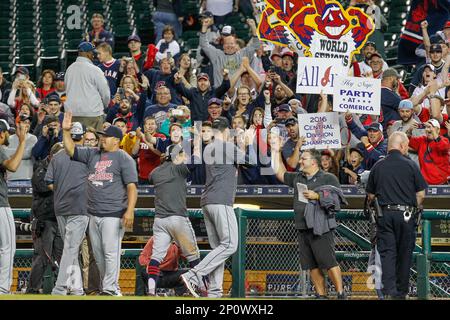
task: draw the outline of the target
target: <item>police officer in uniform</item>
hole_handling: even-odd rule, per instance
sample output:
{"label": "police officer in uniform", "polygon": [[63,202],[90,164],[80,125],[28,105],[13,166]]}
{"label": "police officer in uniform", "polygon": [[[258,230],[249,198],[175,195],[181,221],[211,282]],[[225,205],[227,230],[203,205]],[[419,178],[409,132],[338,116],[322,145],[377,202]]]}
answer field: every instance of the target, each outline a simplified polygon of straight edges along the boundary
{"label": "police officer in uniform", "polygon": [[427,185],[417,165],[407,157],[409,141],[405,133],[396,131],[388,139],[388,154],[386,158],[376,163],[370,173],[366,190],[370,200],[377,199],[382,212],[378,214],[377,225],[377,247],[381,257],[383,293],[386,299],[405,299],[408,292],[408,288],[413,249],[415,245],[415,231],[418,214],[424,200]]}

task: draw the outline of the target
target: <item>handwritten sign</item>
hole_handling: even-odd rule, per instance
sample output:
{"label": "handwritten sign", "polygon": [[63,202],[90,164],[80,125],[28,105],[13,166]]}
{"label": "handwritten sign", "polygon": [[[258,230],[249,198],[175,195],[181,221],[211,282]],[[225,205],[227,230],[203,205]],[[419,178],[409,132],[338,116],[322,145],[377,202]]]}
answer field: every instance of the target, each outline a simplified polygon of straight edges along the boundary
{"label": "handwritten sign", "polygon": [[333,94],[333,89],[335,81],[339,75],[346,74],[346,69],[342,64],[339,59],[309,58],[305,57],[299,57],[298,61],[297,76],[297,86],[296,93],[320,94],[321,91],[326,94]]}
{"label": "handwritten sign", "polygon": [[306,141],[302,147],[302,150],[315,149],[341,148],[341,142],[339,121],[338,114],[334,112],[330,112],[328,113],[302,114],[298,114],[299,132],[300,136],[305,136]]}
{"label": "handwritten sign", "polygon": [[380,115],[381,87],[381,79],[346,77],[339,76],[335,79],[333,103],[333,111],[344,112],[348,110],[353,113],[377,115]]}

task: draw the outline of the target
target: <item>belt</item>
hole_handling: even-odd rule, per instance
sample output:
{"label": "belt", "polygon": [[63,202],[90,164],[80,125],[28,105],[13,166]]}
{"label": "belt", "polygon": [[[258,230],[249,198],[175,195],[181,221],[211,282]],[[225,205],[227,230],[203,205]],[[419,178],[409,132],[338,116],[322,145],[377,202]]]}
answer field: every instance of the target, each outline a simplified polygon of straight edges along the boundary
{"label": "belt", "polygon": [[400,205],[385,205],[380,207],[383,209],[384,209],[396,211],[400,211],[405,212],[405,211],[412,212],[416,210],[416,208],[412,206]]}

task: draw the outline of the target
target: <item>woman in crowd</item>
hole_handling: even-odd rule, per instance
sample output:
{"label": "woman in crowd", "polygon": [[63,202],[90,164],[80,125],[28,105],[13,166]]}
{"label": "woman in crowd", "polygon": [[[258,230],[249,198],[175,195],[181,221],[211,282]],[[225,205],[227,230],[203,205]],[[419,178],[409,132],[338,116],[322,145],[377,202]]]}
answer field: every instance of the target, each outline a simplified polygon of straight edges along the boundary
{"label": "woman in crowd", "polygon": [[42,101],[46,98],[47,95],[55,91],[55,83],[56,75],[54,71],[49,69],[43,71],[37,83],[37,88],[36,90],[38,98]]}

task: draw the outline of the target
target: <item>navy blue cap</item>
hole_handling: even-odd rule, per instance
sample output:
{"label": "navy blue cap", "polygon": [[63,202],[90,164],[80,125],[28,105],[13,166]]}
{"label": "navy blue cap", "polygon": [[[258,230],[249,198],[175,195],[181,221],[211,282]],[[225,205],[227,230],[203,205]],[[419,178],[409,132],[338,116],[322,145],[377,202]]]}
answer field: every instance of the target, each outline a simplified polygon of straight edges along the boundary
{"label": "navy blue cap", "polygon": [[95,47],[92,43],[84,41],[79,44],[78,49],[79,52],[92,52],[96,53],[96,51]]}
{"label": "navy blue cap", "polygon": [[223,101],[220,99],[214,97],[214,98],[209,99],[208,102],[208,106],[209,106],[213,104],[219,104],[217,105],[221,106]]}
{"label": "navy blue cap", "polygon": [[98,131],[96,132],[100,135],[103,135],[109,137],[114,137],[120,140],[122,140],[123,136],[122,131],[121,129],[115,126],[111,125],[106,130],[102,131]]}
{"label": "navy blue cap", "polygon": [[131,41],[136,41],[141,42],[141,41],[140,37],[136,34],[133,34],[129,36],[127,40],[127,43]]}
{"label": "navy blue cap", "polygon": [[26,67],[20,66],[22,67],[18,67],[15,72],[15,74],[19,73],[25,75],[29,75],[29,71]]}
{"label": "navy blue cap", "polygon": [[294,125],[298,123],[297,119],[295,117],[291,117],[285,120],[285,126]]}
{"label": "navy blue cap", "polygon": [[380,123],[374,122],[370,124],[367,128],[367,130],[374,130],[382,132],[383,131],[383,127]]}
{"label": "navy blue cap", "polygon": [[285,111],[289,112],[292,111],[291,107],[287,104],[283,104],[278,107],[278,112],[281,111]]}

